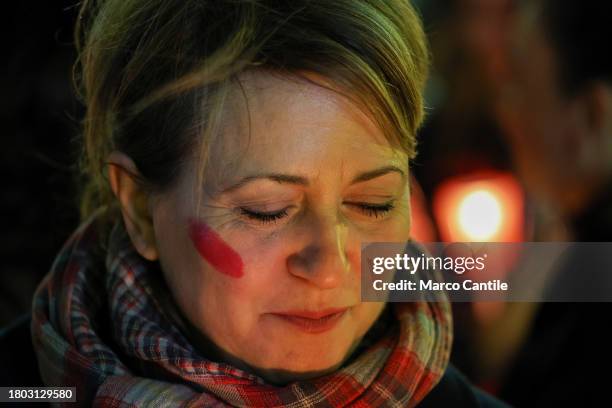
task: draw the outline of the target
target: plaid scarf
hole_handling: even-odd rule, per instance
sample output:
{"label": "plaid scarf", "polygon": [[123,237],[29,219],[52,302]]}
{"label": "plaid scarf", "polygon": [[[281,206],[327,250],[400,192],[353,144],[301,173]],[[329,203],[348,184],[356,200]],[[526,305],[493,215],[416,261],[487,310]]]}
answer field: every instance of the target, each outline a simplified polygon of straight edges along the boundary
{"label": "plaid scarf", "polygon": [[136,253],[121,225],[114,227],[106,248],[100,245],[95,219],[82,225],[67,242],[54,263],[51,271],[38,288],[33,305],[32,334],[43,380],[49,386],[76,386],[78,406],[154,406],[323,407],[397,407],[414,406],[437,384],[447,366],[451,342],[451,318],[449,305],[446,301],[394,304],[391,325],[386,325],[384,334],[358,350],[356,355],[335,372],[315,379],[294,382],[285,386],[275,386],[254,375],[224,363],[208,360],[192,345],[156,295],[155,287],[156,263],[147,262]]}

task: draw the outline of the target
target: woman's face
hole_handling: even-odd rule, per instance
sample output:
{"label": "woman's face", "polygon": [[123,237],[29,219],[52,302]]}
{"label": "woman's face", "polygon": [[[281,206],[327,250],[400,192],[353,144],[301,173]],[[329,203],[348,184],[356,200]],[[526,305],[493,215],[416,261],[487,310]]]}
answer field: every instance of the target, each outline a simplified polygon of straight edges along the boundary
{"label": "woman's face", "polygon": [[153,210],[153,221],[160,262],[174,299],[191,324],[218,347],[228,361],[248,368],[272,381],[285,381],[303,376],[318,375],[341,364],[381,313],[383,303],[362,303],[360,299],[360,246],[363,241],[404,241],[409,238],[410,220],[407,154],[393,148],[373,122],[345,98],[335,92],[301,79],[253,73],[241,76],[242,89],[235,87],[222,122],[221,136],[211,147],[203,186],[197,186],[197,163],[193,159],[175,187],[156,201]]}

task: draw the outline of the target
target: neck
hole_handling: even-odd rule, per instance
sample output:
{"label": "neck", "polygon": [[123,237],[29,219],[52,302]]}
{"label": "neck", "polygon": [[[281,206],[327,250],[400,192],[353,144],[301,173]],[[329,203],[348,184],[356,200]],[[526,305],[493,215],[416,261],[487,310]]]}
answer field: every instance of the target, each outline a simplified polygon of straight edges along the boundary
{"label": "neck", "polygon": [[560,199],[557,205],[561,207],[564,218],[571,220],[579,216],[589,209],[598,201],[600,197],[605,194],[610,187],[611,177],[595,177],[590,180],[586,178],[576,181],[571,187],[568,183],[562,187],[562,191],[559,195]]}
{"label": "neck", "polygon": [[581,241],[608,241],[612,239],[612,177],[592,192],[582,206],[572,213],[568,217],[572,225],[572,231],[576,240]]}

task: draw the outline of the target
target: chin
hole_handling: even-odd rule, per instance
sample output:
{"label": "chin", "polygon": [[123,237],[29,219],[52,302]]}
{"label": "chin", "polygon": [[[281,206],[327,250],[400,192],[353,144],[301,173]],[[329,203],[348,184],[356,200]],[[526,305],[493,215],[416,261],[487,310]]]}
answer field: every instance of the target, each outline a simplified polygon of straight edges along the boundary
{"label": "chin", "polygon": [[278,353],[279,348],[275,348],[276,352],[272,359],[268,359],[255,365],[262,368],[254,368],[256,372],[268,381],[275,383],[281,383],[288,382],[299,379],[304,379],[318,377],[334,371],[341,366],[348,356],[352,348],[352,342],[346,340],[333,342],[335,341],[323,338],[319,341],[311,339],[301,347],[297,344],[284,348],[284,352]]}

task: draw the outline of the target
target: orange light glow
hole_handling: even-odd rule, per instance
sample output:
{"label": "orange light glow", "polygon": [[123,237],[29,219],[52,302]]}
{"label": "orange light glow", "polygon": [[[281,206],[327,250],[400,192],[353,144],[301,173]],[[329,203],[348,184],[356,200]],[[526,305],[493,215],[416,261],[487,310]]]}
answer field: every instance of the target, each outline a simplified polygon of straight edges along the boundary
{"label": "orange light glow", "polygon": [[471,237],[471,241],[478,241],[487,240],[494,236],[498,231],[502,222],[501,206],[496,196],[487,190],[478,190],[468,194],[459,204],[458,213],[459,223],[464,232]]}
{"label": "orange light glow", "polygon": [[475,174],[453,178],[441,184],[434,194],[433,209],[442,240],[449,242],[465,241],[470,242],[517,242],[522,240],[524,233],[524,202],[522,189],[513,176],[507,173],[489,172]]}

